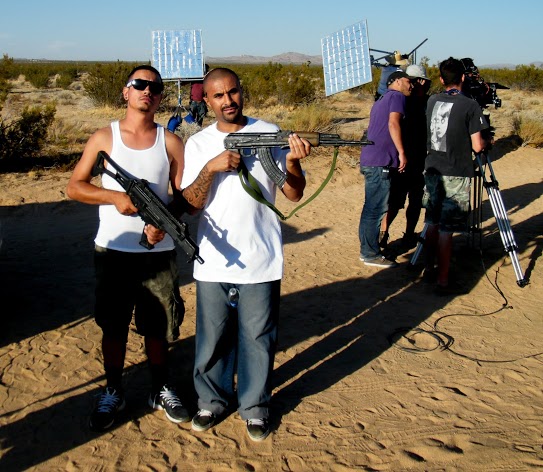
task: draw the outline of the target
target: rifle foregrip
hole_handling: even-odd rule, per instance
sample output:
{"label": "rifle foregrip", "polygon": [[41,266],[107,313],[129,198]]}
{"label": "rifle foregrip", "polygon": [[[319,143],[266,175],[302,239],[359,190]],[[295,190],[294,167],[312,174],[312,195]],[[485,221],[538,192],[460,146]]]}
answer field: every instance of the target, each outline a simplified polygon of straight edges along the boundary
{"label": "rifle foregrip", "polygon": [[[321,143],[320,137],[320,133],[316,132],[302,132],[292,131],[294,132],[289,132],[289,134],[294,133],[299,136],[299,137],[307,140],[311,145],[311,146],[316,147],[320,145]],[[287,145],[288,143],[288,135],[287,137]]]}

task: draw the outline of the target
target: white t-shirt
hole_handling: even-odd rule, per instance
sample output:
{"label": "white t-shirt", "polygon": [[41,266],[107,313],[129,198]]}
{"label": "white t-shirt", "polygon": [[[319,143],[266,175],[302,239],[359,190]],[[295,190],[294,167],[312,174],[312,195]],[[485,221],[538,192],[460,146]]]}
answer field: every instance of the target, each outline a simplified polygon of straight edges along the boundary
{"label": "white t-shirt", "polygon": [[[200,254],[205,264],[194,263],[194,277],[198,281],[240,283],[259,283],[282,279],[283,273],[283,249],[280,223],[276,214],[268,207],[252,198],[242,187],[237,171],[215,174],[208,200],[200,215],[197,238]],[[227,135],[217,129],[216,122],[187,139],[185,150],[185,166],[181,188],[185,188],[193,182],[207,162],[224,151],[224,140]],[[268,201],[275,204],[276,186],[266,174],[257,156],[243,157],[248,170],[259,183],[263,194]],[[279,130],[276,125],[248,117],[248,124],[238,132],[275,132]],[[280,169],[285,170],[285,157],[288,150],[277,149],[271,150]]]}

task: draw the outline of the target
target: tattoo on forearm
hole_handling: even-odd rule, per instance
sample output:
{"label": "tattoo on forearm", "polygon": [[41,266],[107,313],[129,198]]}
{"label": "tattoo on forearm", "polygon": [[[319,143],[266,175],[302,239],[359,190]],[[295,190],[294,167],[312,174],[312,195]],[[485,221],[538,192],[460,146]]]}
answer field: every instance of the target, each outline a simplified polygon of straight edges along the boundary
{"label": "tattoo on forearm", "polygon": [[183,190],[183,194],[187,201],[194,207],[199,209],[203,208],[207,200],[213,179],[213,175],[208,170],[205,165],[193,183]]}

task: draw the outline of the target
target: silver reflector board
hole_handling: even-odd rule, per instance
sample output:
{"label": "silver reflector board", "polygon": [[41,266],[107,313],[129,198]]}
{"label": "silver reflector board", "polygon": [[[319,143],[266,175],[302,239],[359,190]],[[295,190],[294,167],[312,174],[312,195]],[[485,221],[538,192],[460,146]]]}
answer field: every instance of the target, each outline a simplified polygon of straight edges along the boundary
{"label": "silver reflector board", "polygon": [[204,75],[204,62],[201,30],[186,30],[182,31],[152,31],[152,64],[160,73],[164,81],[167,80],[201,79]]}
{"label": "silver reflector board", "polygon": [[364,20],[321,39],[324,76],[326,96],[334,94],[372,81],[371,60],[369,50],[369,45],[366,20]]}

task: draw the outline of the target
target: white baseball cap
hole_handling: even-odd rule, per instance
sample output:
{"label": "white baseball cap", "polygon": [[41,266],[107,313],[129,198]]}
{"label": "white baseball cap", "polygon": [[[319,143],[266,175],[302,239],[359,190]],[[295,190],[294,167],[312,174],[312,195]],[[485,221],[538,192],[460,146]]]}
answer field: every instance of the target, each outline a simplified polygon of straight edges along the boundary
{"label": "white baseball cap", "polygon": [[414,64],[407,66],[406,73],[410,76],[416,78],[420,78],[428,80],[430,80],[426,73],[426,69],[422,66]]}

